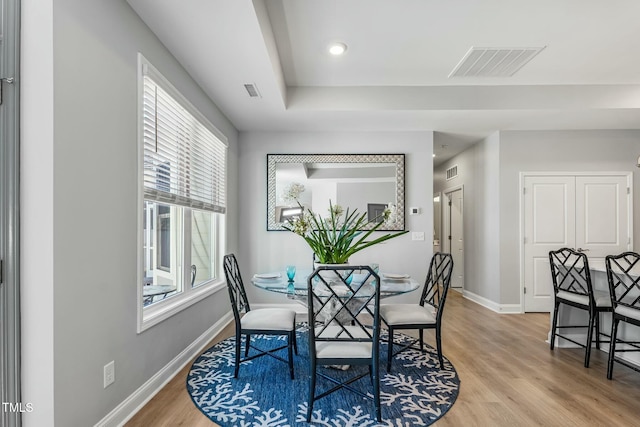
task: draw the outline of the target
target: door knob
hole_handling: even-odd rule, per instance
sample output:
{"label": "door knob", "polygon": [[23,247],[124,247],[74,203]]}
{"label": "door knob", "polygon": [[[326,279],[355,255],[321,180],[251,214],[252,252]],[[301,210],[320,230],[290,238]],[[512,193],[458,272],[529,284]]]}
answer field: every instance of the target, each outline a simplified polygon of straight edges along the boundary
{"label": "door knob", "polygon": [[578,248],[577,251],[578,252],[585,252],[590,250],[588,249]]}

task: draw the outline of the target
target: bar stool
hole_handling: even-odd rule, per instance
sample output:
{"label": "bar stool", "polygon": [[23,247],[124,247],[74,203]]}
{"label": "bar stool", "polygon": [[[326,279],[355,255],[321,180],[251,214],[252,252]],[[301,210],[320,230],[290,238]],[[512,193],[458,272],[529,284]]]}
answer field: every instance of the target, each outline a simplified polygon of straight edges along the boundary
{"label": "bar stool", "polygon": [[[554,349],[556,335],[566,340],[585,348],[584,366],[589,367],[591,349],[594,327],[596,331],[596,348],[600,348],[600,335],[605,335],[600,332],[599,323],[599,314],[603,312],[612,312],[611,298],[607,292],[593,290],[587,255],[569,248],[563,248],[556,251],[549,251],[549,257],[555,297],[550,344],[550,350]],[[570,325],[557,326],[560,303],[587,311],[589,316],[588,325],[568,326]],[[566,328],[584,328],[587,327],[587,337],[586,344],[576,341],[566,335],[559,334],[558,330]]]}

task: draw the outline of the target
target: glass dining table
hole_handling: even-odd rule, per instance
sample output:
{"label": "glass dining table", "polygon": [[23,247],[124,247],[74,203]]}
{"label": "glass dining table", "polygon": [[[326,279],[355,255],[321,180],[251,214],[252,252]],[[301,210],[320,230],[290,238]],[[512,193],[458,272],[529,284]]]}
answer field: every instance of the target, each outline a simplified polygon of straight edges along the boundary
{"label": "glass dining table", "polygon": [[[286,294],[292,299],[304,300],[307,296],[307,278],[314,271],[310,269],[304,270],[298,270],[294,278],[293,282],[289,281],[284,270],[275,272],[255,274],[250,281],[256,287],[272,292]],[[399,295],[414,291],[420,287],[420,283],[408,275],[402,274],[380,273],[380,297],[385,298]]]}

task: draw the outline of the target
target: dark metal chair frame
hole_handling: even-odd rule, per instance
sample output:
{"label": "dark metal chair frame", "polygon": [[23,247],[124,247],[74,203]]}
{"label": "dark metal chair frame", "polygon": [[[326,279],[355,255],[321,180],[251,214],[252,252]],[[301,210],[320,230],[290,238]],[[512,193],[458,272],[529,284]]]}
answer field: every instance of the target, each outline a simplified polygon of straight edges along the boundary
{"label": "dark metal chair frame", "polygon": [[[561,248],[561,249],[549,252],[550,267],[554,289],[554,309],[551,328],[550,349],[554,350],[556,337],[560,337],[585,349],[584,368],[589,366],[594,327],[596,331],[596,348],[600,349],[600,342],[608,343],[608,340],[602,341],[599,336],[610,336],[600,331],[599,313],[612,311],[611,307],[597,306],[595,301],[588,260],[585,253],[576,251],[570,248]],[[557,325],[560,303],[588,311],[588,325]],[[576,329],[579,328],[587,328],[587,340],[585,344],[560,333],[560,329]],[[588,297],[588,304],[584,305],[572,300],[558,296],[559,291],[564,291],[577,297]]]}
{"label": "dark metal chair frame", "polygon": [[[616,337],[620,321],[640,327],[640,320],[625,315],[616,310],[620,308],[626,308],[636,310],[640,313],[640,277],[633,277],[630,273],[631,269],[640,265],[640,254],[633,252],[625,252],[618,255],[609,255],[605,259],[608,283],[613,307],[612,319],[611,342],[608,361],[607,378],[612,379],[614,362],[617,362],[636,371],[640,371],[637,366],[615,356],[616,352],[635,352],[640,351],[640,342],[623,340]],[[622,344],[626,348],[615,348],[618,343]]]}
{"label": "dark metal chair frame", "polygon": [[[423,290],[418,304],[423,307],[427,304],[433,306],[436,311],[436,318],[434,323],[417,323],[397,324],[391,325],[387,323],[383,316],[381,319],[388,327],[388,345],[387,372],[391,371],[393,357],[400,353],[409,349],[419,350],[424,353],[424,329],[434,329],[436,338],[436,347],[441,370],[444,366],[444,361],[442,353],[441,332],[442,319],[443,311],[450,284],[453,267],[453,260],[451,254],[446,253],[437,252],[431,258],[428,272]],[[407,330],[416,328],[419,332],[419,338],[404,344],[394,342],[394,330]],[[393,351],[394,345],[402,346],[398,351]],[[420,342],[420,347],[415,347],[416,342]]]}
{"label": "dark metal chair frame", "polygon": [[[235,322],[235,361],[234,378],[238,378],[239,367],[241,363],[249,361],[259,357],[267,355],[288,364],[291,379],[294,379],[293,351],[298,355],[295,326],[295,321],[291,331],[279,330],[249,329],[241,327],[241,313],[251,311],[241,275],[236,258],[234,254],[224,255],[223,264],[225,274]],[[251,335],[262,335],[287,336],[287,344],[271,349],[264,350],[251,344]],[[288,361],[274,353],[287,347],[288,355]],[[244,358],[241,358],[241,337],[245,335],[245,345]],[[249,357],[249,349],[253,349],[258,352]]]}
{"label": "dark metal chair frame", "polygon": [[[309,399],[307,422],[311,421],[314,402],[342,388],[349,390],[365,398],[374,400],[376,421],[381,421],[379,374],[379,336],[380,332],[379,315],[380,297],[379,276],[368,266],[319,266],[307,279],[308,290],[309,344],[310,366]],[[371,357],[367,358],[346,357],[332,358],[321,358],[317,356],[316,345],[329,342],[337,343],[370,342],[372,347]],[[338,380],[316,369],[324,365],[368,365],[369,370],[343,381]],[[365,376],[370,376],[372,385],[372,397],[350,385]],[[316,385],[317,375],[334,384],[332,388],[316,395]],[[348,280],[349,275],[357,273],[361,275],[357,283]],[[339,336],[327,335],[330,327],[335,327]],[[336,293],[336,284],[347,291],[347,295]],[[318,286],[325,290],[324,294],[320,293]],[[329,317],[325,316],[329,308]]]}

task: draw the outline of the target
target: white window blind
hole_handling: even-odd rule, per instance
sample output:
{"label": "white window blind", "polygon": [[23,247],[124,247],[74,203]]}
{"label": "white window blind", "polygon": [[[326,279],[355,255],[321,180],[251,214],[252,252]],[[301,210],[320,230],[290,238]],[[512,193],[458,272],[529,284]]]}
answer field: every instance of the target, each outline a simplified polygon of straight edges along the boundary
{"label": "white window blind", "polygon": [[162,80],[146,73],[143,78],[144,85],[143,102],[144,174],[144,196],[146,200],[151,200],[222,213],[226,212],[226,166],[227,146],[200,120],[164,89],[175,90],[170,87],[162,87]]}

